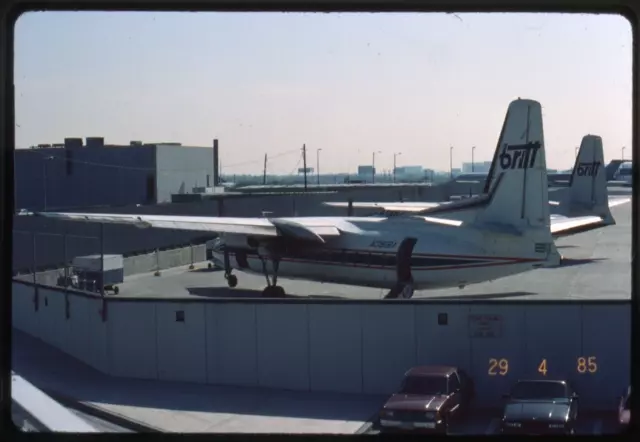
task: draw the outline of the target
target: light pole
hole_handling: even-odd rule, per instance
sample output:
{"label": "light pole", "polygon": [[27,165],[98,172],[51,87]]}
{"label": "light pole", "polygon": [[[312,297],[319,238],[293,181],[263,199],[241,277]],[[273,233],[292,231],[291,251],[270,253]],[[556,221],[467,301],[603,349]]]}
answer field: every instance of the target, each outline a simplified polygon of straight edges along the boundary
{"label": "light pole", "polygon": [[474,171],[474,152],[476,148],[476,146],[474,146],[473,145],[471,154],[472,170],[472,174]]}
{"label": "light pole", "polygon": [[316,166],[317,174],[317,184],[320,185],[320,173],[319,156],[319,152],[323,149],[319,148],[317,150],[317,156],[316,160],[317,160]]}
{"label": "light pole", "polygon": [[575,148],[575,157],[579,156],[578,155],[579,148],[577,145]]}
{"label": "light pole", "polygon": [[623,146],[621,150],[622,156],[622,160],[624,160],[624,155],[625,147]]}
{"label": "light pole", "polygon": [[374,151],[372,157],[372,185],[375,181],[375,157],[376,153],[381,153],[381,151]]}
{"label": "light pole", "polygon": [[394,153],[393,158],[393,183],[397,182],[396,181],[396,158],[397,156],[403,154],[400,152],[396,152],[398,153]]}
{"label": "light pole", "polygon": [[450,178],[453,179],[453,173],[452,162],[452,158],[453,146],[450,146]]}

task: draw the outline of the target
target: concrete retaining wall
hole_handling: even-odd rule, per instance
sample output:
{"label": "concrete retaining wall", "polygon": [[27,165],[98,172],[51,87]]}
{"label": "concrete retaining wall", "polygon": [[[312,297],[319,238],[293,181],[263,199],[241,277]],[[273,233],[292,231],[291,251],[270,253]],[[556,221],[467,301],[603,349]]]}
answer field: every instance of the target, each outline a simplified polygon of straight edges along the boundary
{"label": "concrete retaining wall", "polygon": [[[406,369],[419,364],[454,364],[466,369],[476,381],[479,402],[488,406],[500,405],[500,397],[517,379],[543,376],[538,369],[546,360],[547,377],[567,378],[574,383],[586,408],[615,409],[617,398],[630,382],[630,302],[529,302],[504,303],[454,302],[448,303],[364,301],[344,302],[310,301],[148,300],[102,299],[87,295],[13,282],[13,323],[15,327],[61,349],[106,373],[135,378],[187,381],[231,385],[258,386],[301,390],[388,394],[396,389]],[[592,371],[579,372],[581,357]],[[107,308],[106,321],[100,316],[105,304]],[[34,303],[36,290],[38,302],[37,312]]]}

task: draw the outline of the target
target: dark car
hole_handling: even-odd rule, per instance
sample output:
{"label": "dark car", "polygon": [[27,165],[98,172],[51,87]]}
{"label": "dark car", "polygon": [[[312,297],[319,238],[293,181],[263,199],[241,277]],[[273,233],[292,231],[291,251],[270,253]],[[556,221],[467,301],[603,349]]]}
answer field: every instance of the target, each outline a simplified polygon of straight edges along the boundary
{"label": "dark car", "polygon": [[379,426],[382,431],[389,430],[398,430],[447,432],[451,423],[467,411],[475,394],[473,382],[464,371],[455,367],[445,366],[425,366],[413,368],[406,372],[398,393],[392,395],[387,401],[380,412]]}
{"label": "dark car", "polygon": [[536,435],[549,434],[574,434],[578,410],[578,396],[569,383],[562,380],[525,380],[516,383],[509,394],[505,396],[506,402],[501,423],[501,432],[507,434],[532,434]]}
{"label": "dark car", "polygon": [[631,392],[631,387],[628,387],[627,393],[620,398],[620,402],[618,408],[618,422],[622,430],[626,430],[628,427],[630,422],[630,418],[631,410],[630,412]]}

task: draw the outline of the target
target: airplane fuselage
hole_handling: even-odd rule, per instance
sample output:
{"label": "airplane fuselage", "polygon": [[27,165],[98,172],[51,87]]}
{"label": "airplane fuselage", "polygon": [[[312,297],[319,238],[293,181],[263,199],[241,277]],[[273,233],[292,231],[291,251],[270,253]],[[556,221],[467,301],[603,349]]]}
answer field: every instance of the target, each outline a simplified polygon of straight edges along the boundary
{"label": "airplane fuselage", "polygon": [[[324,244],[293,242],[278,246],[280,259],[278,273],[281,277],[386,289],[392,288],[398,282],[398,263],[408,262],[414,289],[421,289],[462,286],[520,273],[549,264],[547,260],[549,253],[557,253],[549,237],[542,230],[538,239],[535,234],[519,235],[502,233],[497,229],[488,231],[466,226],[452,227],[428,223],[419,217],[352,217],[348,218],[330,218],[333,223],[342,223],[340,237],[327,237]],[[269,247],[249,245],[250,241],[246,235],[226,234],[220,237],[229,254],[230,265],[236,270],[263,274],[263,262],[260,257],[271,257]],[[398,252],[406,238],[416,239],[412,253],[403,261]],[[224,259],[222,246],[213,250],[214,259],[221,263]],[[272,260],[264,259],[268,270],[272,272]],[[320,221],[327,218],[306,218]]]}

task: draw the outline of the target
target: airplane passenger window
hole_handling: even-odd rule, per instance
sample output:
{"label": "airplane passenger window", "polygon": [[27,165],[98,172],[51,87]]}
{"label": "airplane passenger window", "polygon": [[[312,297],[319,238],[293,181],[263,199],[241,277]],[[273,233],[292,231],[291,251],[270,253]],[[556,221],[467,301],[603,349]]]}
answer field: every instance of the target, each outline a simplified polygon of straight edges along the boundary
{"label": "airplane passenger window", "polygon": [[[367,13],[31,11],[15,21],[13,70],[15,121],[12,149],[15,205],[12,244],[12,370],[52,399],[72,398],[60,406],[100,432],[156,432],[377,434],[397,430],[467,435],[512,433],[618,435],[630,414],[621,412],[622,393],[632,383],[630,362],[634,145],[633,110],[633,25],[616,13]],[[91,403],[95,416],[75,403]]]}

